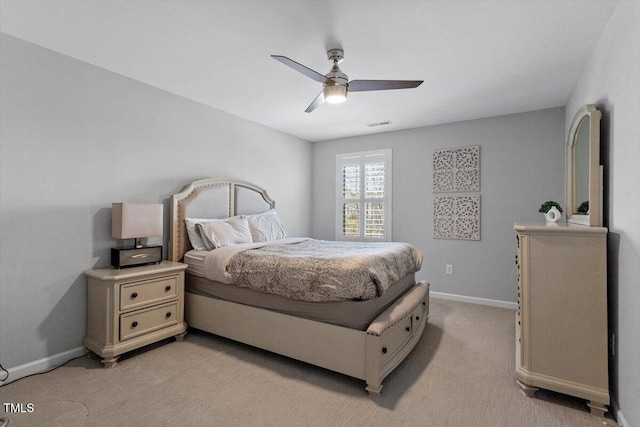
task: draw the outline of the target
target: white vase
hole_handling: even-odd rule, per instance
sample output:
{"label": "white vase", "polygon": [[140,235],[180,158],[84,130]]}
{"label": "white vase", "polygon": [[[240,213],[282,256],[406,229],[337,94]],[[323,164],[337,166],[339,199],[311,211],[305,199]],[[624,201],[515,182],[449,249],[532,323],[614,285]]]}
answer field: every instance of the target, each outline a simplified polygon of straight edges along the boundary
{"label": "white vase", "polygon": [[546,221],[550,223],[555,223],[559,221],[562,215],[562,213],[554,206],[552,206],[545,214]]}

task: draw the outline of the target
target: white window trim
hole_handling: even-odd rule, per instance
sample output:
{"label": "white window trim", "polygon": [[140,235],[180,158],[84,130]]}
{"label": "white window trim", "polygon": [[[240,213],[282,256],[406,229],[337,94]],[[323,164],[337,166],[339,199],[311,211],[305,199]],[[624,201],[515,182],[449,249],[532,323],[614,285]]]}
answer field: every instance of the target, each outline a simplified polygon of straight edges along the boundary
{"label": "white window trim", "polygon": [[[392,241],[392,149],[377,150],[337,154],[336,158],[335,181],[336,179],[335,220],[335,239],[345,241]],[[358,158],[363,172],[366,156],[382,156],[384,157],[385,166],[384,183],[384,198],[366,199],[364,196],[364,178],[360,183],[360,194],[362,195],[358,202],[363,204],[369,201],[373,201],[377,203],[383,202],[385,206],[384,233],[384,238],[366,237],[364,231],[364,207],[361,208],[361,222],[360,227],[362,236],[355,237],[343,236],[342,211],[342,204],[344,200],[342,194],[342,165],[347,163],[347,159]]]}

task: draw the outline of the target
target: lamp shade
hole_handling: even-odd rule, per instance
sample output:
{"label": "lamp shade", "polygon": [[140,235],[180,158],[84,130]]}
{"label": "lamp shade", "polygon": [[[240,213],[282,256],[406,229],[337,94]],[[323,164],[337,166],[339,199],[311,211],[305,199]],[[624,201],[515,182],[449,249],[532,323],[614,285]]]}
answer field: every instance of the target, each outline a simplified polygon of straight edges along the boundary
{"label": "lamp shade", "polygon": [[163,235],[163,204],[139,203],[112,203],[112,237],[116,239],[124,239],[148,237],[158,237]]}

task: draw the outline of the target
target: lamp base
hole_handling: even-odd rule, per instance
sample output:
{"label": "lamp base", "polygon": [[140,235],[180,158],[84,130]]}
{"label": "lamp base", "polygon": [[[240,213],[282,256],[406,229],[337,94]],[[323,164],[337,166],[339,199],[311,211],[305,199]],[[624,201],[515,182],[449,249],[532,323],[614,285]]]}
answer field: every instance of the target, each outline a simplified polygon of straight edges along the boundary
{"label": "lamp base", "polygon": [[126,268],[158,263],[162,263],[162,246],[145,246],[147,247],[122,249],[114,248],[111,249],[111,265],[116,268]]}

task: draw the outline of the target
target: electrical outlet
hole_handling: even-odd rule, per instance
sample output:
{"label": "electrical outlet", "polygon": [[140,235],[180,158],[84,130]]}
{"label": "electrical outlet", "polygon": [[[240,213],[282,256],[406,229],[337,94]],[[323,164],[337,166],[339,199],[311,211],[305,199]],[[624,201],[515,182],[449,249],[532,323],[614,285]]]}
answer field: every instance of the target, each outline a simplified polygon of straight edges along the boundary
{"label": "electrical outlet", "polygon": [[449,264],[447,264],[446,267],[446,274],[448,275],[452,275],[453,273],[453,265]]}

